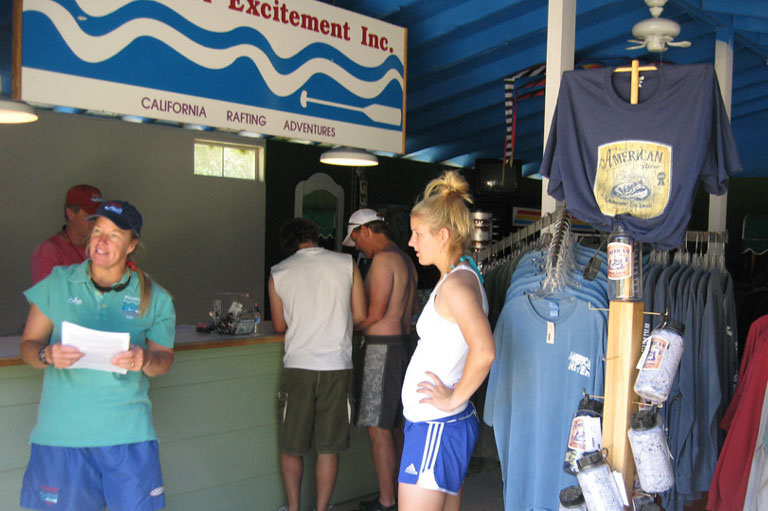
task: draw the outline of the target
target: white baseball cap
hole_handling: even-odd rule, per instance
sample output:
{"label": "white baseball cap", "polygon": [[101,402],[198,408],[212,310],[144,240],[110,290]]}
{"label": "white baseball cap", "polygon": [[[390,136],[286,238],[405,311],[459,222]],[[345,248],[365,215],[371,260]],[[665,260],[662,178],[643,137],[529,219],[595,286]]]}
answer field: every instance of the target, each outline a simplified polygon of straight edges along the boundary
{"label": "white baseball cap", "polygon": [[351,233],[358,227],[374,221],[384,221],[384,218],[378,215],[376,211],[372,209],[359,209],[352,214],[348,222],[348,227],[347,234],[343,242],[343,245],[349,247],[354,247],[355,243],[351,238]]}

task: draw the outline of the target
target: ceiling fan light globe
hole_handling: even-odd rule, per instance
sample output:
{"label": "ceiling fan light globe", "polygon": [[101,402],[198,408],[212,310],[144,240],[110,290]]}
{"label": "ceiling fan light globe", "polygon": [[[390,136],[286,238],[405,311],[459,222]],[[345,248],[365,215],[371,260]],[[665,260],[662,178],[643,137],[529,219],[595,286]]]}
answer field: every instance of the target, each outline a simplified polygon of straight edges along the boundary
{"label": "ceiling fan light globe", "polygon": [[647,38],[647,51],[654,53],[662,53],[668,50],[665,39],[657,36],[651,36]]}

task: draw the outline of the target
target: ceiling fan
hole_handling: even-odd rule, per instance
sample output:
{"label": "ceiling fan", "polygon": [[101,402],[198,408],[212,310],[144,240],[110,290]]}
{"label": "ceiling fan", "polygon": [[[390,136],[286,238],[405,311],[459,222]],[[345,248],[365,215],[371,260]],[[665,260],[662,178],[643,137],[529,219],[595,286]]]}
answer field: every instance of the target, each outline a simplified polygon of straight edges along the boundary
{"label": "ceiling fan", "polygon": [[632,30],[632,34],[635,38],[628,41],[637,45],[629,47],[626,50],[634,50],[646,48],[650,52],[661,53],[667,51],[669,46],[681,47],[686,48],[691,46],[690,41],[674,41],[674,38],[679,34],[681,29],[679,24],[672,20],[659,17],[667,0],[645,0],[646,5],[649,7],[650,12],[653,17],[641,21],[635,24]]}

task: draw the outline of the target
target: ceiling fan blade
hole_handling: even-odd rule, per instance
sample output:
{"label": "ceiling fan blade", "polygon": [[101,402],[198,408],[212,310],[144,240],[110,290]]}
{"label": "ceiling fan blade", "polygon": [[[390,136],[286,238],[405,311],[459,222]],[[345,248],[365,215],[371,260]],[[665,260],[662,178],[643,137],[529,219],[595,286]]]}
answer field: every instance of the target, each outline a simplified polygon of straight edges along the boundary
{"label": "ceiling fan blade", "polygon": [[644,45],[646,44],[646,42],[645,40],[631,39],[627,41],[627,42]]}
{"label": "ceiling fan blade", "polygon": [[666,45],[676,47],[687,48],[691,46],[691,42],[687,41],[680,41],[674,42],[676,41],[671,41],[666,43],[668,44]]}
{"label": "ceiling fan blade", "polygon": [[641,44],[634,46],[627,47],[626,50],[637,50],[642,49],[646,47],[646,43],[644,41],[643,44]]}

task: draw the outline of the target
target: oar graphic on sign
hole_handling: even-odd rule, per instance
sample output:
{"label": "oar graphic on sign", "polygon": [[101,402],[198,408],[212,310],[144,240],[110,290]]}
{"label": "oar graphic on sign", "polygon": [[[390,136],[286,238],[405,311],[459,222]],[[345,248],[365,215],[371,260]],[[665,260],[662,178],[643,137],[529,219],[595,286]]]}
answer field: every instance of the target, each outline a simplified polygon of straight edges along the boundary
{"label": "oar graphic on sign", "polygon": [[300,98],[301,107],[306,108],[308,102],[361,112],[372,120],[376,122],[399,126],[401,122],[401,109],[378,104],[371,104],[364,107],[360,107],[349,105],[318,99],[308,97],[306,90],[302,90]]}

